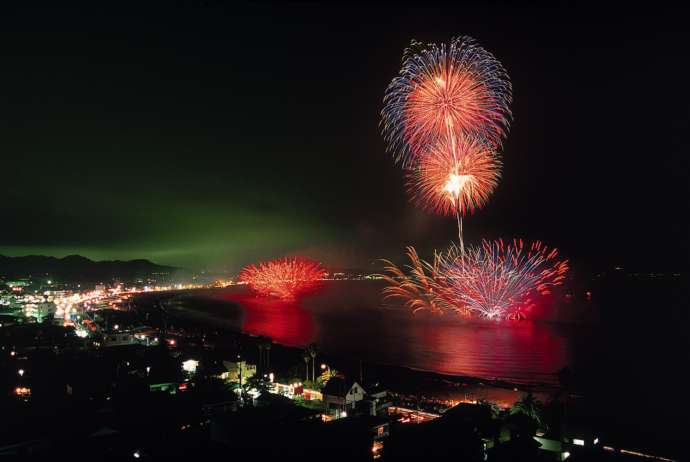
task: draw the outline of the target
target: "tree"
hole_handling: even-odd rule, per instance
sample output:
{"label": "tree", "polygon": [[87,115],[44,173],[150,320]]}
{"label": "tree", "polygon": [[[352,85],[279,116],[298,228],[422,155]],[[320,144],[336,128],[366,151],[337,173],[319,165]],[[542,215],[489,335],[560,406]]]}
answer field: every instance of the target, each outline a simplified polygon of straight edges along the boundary
{"label": "tree", "polygon": [[317,347],[316,343],[311,343],[308,348],[308,351],[310,355],[312,362],[312,381],[315,381],[315,359],[317,355]]}
{"label": "tree", "polygon": [[257,341],[257,347],[259,352],[258,371],[261,375],[264,371],[263,362],[263,358],[264,344],[262,338],[260,337]]}
{"label": "tree", "polygon": [[245,389],[248,390],[254,388],[263,394],[263,393],[268,391],[269,385],[267,381],[261,376],[253,376],[246,382]]}
{"label": "tree", "polygon": [[265,351],[266,349],[266,370],[268,371],[270,368],[270,352],[272,345],[272,339],[269,337],[264,337],[265,341],[264,346]]}
{"label": "tree", "polygon": [[308,349],[303,352],[303,359],[305,363],[305,381],[310,379],[309,378],[309,362],[311,358],[311,356],[308,350]]}
{"label": "tree", "polygon": [[522,412],[510,413],[506,420],[506,424],[510,430],[511,436],[510,440],[495,447],[493,454],[492,460],[500,462],[506,461],[515,462],[531,462],[539,459],[539,447],[542,445],[533,438],[536,433],[537,427],[537,422],[533,418]]}
{"label": "tree", "polygon": [[490,418],[495,419],[500,415],[501,409],[497,404],[491,401],[485,400],[479,400],[477,403],[478,406],[485,408]]}
{"label": "tree", "polygon": [[267,373],[270,366],[270,351],[272,343],[271,337],[260,336],[257,340],[257,347],[259,351],[259,363],[258,367],[260,375],[261,374]]}
{"label": "tree", "polygon": [[543,411],[544,407],[542,403],[534,397],[530,391],[512,406],[511,411],[510,410],[511,415],[518,414],[523,414],[533,419],[537,423],[538,427],[544,429]]}

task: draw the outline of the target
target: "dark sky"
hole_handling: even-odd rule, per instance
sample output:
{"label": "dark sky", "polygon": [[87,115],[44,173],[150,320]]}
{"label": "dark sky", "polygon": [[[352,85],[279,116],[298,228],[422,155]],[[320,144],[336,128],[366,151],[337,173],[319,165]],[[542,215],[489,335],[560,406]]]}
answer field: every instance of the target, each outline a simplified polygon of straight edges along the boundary
{"label": "dark sky", "polygon": [[0,255],[77,253],[96,259],[148,258],[157,262],[195,268],[221,264],[233,269],[256,259],[302,252],[335,267],[370,267],[378,257],[399,259],[406,245],[414,244],[424,253],[447,244],[456,236],[455,221],[417,211],[405,195],[402,174],[386,151],[377,127],[384,89],[399,69],[402,52],[411,39],[446,42],[452,35],[473,35],[505,65],[514,83],[514,122],[505,146],[503,179],[488,205],[466,221],[466,240],[516,236],[547,241],[582,266],[622,264],[653,270],[687,269],[690,252],[688,241],[690,117],[687,12],[647,5],[645,9],[563,5],[514,7],[498,2],[457,5],[317,5],[198,1],[62,8],[27,3],[3,9],[0,20],[2,58],[0,115],[1,193]]}

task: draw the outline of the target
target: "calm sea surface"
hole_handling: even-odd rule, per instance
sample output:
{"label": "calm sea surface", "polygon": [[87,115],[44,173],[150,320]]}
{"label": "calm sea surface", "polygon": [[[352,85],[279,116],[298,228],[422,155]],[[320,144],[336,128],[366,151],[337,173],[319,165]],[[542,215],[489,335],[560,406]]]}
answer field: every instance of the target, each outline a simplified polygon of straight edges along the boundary
{"label": "calm sea surface", "polygon": [[193,315],[212,319],[216,323],[252,334],[270,336],[275,342],[301,347],[316,341],[320,350],[331,354],[384,364],[395,365],[443,373],[522,382],[557,383],[556,372],[575,360],[574,343],[583,328],[525,321],[521,322],[466,321],[452,315],[436,316],[421,314],[414,316],[400,307],[382,305],[380,293],[383,284],[377,281],[340,281],[327,283],[322,291],[297,302],[286,302],[252,296],[245,287],[233,287],[214,294],[213,299],[227,303],[196,304]]}
{"label": "calm sea surface", "polygon": [[641,281],[622,278],[593,286],[593,303],[583,308],[598,322],[575,323],[464,321],[454,316],[411,315],[405,309],[382,306],[380,281],[327,282],[322,291],[293,304],[252,296],[244,286],[178,297],[167,306],[171,311],[202,322],[271,337],[277,342],[298,347],[316,341],[320,351],[348,358],[450,374],[503,379],[511,382],[558,384],[556,372],[566,365],[573,369],[590,406],[590,417],[619,432],[619,438],[655,445],[658,454],[678,454],[671,448],[682,448],[687,411],[687,371],[690,364],[690,334],[687,279]]}

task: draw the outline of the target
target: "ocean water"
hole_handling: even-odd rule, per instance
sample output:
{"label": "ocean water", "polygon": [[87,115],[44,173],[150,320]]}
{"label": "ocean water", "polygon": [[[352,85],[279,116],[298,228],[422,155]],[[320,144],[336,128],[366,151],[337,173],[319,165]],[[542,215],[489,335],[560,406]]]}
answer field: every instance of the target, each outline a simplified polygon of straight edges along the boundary
{"label": "ocean water", "polygon": [[413,316],[401,306],[383,304],[380,293],[382,286],[381,281],[333,281],[325,284],[321,291],[294,302],[255,297],[244,286],[237,286],[213,293],[214,303],[194,303],[195,315],[207,317],[215,323],[251,334],[270,336],[275,342],[295,346],[304,346],[315,341],[320,350],[335,355],[379,363],[448,374],[507,380],[519,383],[557,383],[556,372],[574,361],[573,339],[582,331],[582,327],[527,321],[469,321],[454,315],[439,316],[422,313]]}
{"label": "ocean water", "polygon": [[577,388],[586,395],[591,419],[614,432],[617,441],[644,442],[641,448],[651,447],[659,454],[677,454],[683,448],[687,387],[686,371],[690,365],[689,303],[687,278],[664,280],[644,280],[623,278],[592,283],[592,302],[584,306],[582,322],[506,321],[467,321],[452,315],[436,316],[421,314],[414,316],[399,306],[384,306],[380,294],[382,281],[340,281],[326,283],[321,291],[294,302],[285,302],[254,296],[242,286],[177,298],[169,308],[202,321],[252,334],[269,336],[276,342],[296,346],[317,342],[320,351],[338,356],[441,373],[504,380],[517,383],[559,384],[557,372],[566,365],[576,372],[578,380]]}

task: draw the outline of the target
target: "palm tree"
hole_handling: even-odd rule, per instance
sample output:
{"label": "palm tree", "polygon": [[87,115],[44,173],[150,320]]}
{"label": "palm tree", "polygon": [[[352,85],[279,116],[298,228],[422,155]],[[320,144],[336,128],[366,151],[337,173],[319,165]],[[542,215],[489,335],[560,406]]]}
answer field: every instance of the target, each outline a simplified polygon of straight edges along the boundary
{"label": "palm tree", "polygon": [[303,359],[305,363],[305,381],[309,380],[309,362],[311,358],[311,356],[308,350],[308,349],[303,352]]}
{"label": "palm tree", "polygon": [[257,345],[259,352],[259,364],[258,369],[261,374],[268,372],[270,361],[270,351],[272,340],[268,337],[260,336],[257,340]]}
{"label": "palm tree", "polygon": [[316,343],[311,343],[308,348],[308,351],[310,356],[312,360],[312,381],[315,382],[315,359],[317,355],[317,347]]}
{"label": "palm tree", "polygon": [[264,344],[262,338],[259,338],[257,342],[257,346],[259,351],[259,363],[258,367],[259,371],[258,370],[259,374],[263,373],[263,356]]}
{"label": "palm tree", "polygon": [[269,337],[265,337],[264,349],[266,350],[266,370],[268,371],[270,368],[270,352],[272,344],[272,339]]}
{"label": "palm tree", "polygon": [[533,396],[531,392],[528,392],[523,398],[516,402],[511,409],[511,414],[521,413],[535,420],[539,427],[543,429],[543,420],[542,416],[543,412],[543,404]]}

